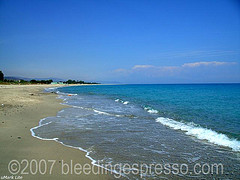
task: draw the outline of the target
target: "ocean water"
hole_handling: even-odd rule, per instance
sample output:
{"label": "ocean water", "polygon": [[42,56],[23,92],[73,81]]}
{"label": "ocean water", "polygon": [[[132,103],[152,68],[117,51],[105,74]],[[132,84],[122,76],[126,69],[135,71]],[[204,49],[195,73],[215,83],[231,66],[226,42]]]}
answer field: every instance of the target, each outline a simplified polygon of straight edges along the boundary
{"label": "ocean water", "polygon": [[[127,171],[123,171],[122,167],[118,166],[114,170],[129,179],[198,179],[205,178],[240,179],[240,84],[195,84],[193,85],[106,85],[84,86],[76,86],[53,89],[47,89],[47,91],[54,91],[58,92],[59,96],[69,107],[64,109],[58,113],[56,117],[48,117],[40,121],[40,125],[30,130],[34,136],[44,139],[53,139],[66,145],[78,148],[87,152],[87,156],[96,164],[114,164],[112,165],[128,163],[129,165],[138,164],[138,170],[141,164],[160,164],[164,165],[169,164],[188,164],[188,173],[164,173],[158,174],[153,170],[147,173],[145,169],[136,174],[133,173],[134,167]],[[215,163],[223,165],[223,173],[219,174],[214,172],[210,173],[194,173],[194,165],[197,163],[202,164],[207,163],[210,165]]]}

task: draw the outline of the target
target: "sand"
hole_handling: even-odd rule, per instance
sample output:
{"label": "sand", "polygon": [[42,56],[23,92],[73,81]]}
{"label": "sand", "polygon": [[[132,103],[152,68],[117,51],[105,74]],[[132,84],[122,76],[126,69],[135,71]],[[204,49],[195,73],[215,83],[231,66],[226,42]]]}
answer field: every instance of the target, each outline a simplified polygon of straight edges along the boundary
{"label": "sand", "polygon": [[[63,166],[65,168],[62,172],[62,167],[62,163],[66,163],[70,166],[71,159],[74,165],[78,163],[82,165],[87,164],[91,164],[91,161],[85,157],[86,153],[77,149],[70,148],[51,140],[43,140],[35,138],[31,134],[30,129],[38,125],[40,119],[50,116],[56,116],[57,112],[64,108],[68,108],[65,106],[60,104],[63,100],[56,99],[57,95],[53,93],[44,93],[43,90],[46,87],[57,86],[55,85],[0,85],[0,162],[0,178],[12,177],[8,169],[8,165],[11,160],[17,160],[20,164],[20,172],[15,175],[14,178],[27,179],[112,179],[115,177],[109,173],[107,175],[100,173],[100,175],[96,175],[92,172],[88,175],[81,173],[80,175],[76,174],[81,171],[77,169],[76,173],[67,172],[66,166]],[[42,166],[41,172],[44,172],[44,160],[46,163],[47,171],[42,176],[38,168],[36,175],[34,175],[35,171],[35,162],[39,164],[41,159],[41,168]],[[55,162],[52,169],[50,175],[50,169],[52,162]],[[95,172],[99,172],[96,166],[94,166]],[[16,168],[13,164],[13,169]],[[86,172],[90,172],[87,169]],[[30,168],[31,165],[32,171]]]}

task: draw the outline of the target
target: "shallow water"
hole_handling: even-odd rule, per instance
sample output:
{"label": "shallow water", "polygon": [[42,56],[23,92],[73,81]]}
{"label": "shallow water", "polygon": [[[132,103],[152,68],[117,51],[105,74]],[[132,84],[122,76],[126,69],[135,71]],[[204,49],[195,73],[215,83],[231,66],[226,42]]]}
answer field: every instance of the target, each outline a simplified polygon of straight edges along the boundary
{"label": "shallow water", "polygon": [[[34,135],[43,138],[50,139],[57,138],[57,141],[76,147],[81,147],[89,152],[89,156],[103,165],[110,163],[114,164],[125,163],[132,165],[135,163],[139,164],[160,164],[164,165],[169,164],[188,164],[188,174],[179,173],[176,175],[172,173],[168,174],[164,173],[160,175],[154,172],[154,167],[151,173],[138,173],[137,175],[124,173],[130,179],[146,178],[144,179],[165,178],[171,179],[188,178],[210,178],[219,177],[224,179],[231,178],[236,179],[240,177],[239,172],[240,167],[239,142],[239,103],[239,85],[126,85],[124,86],[91,86],[59,88],[60,94],[59,98],[64,99],[64,103],[73,106],[59,112],[56,117],[49,117],[41,121],[42,126],[33,129]],[[193,173],[193,168],[196,163],[223,164],[223,174],[210,173],[205,175]],[[64,93],[72,93],[77,95],[68,96]],[[122,172],[120,166],[119,166],[115,171]]]}

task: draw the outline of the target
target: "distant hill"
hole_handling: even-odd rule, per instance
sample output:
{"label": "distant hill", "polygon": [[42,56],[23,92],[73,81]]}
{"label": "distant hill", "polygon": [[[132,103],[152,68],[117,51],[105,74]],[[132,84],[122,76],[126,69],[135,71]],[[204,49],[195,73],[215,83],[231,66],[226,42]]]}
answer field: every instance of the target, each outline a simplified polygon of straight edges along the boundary
{"label": "distant hill", "polygon": [[38,80],[47,80],[52,79],[54,82],[65,81],[64,79],[50,77],[48,78],[31,78],[21,77],[15,76],[17,77],[13,76],[5,76],[4,79],[11,80],[22,80],[29,81],[33,79]]}

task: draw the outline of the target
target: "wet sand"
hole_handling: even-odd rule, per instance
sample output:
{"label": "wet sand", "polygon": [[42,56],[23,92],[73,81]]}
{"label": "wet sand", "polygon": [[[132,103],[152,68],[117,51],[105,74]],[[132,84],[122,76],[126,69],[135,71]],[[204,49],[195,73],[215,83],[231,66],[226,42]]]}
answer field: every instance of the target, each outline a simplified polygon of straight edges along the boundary
{"label": "wet sand", "polygon": [[[67,167],[62,165],[62,163],[66,163],[70,166],[72,159],[73,165],[78,164],[84,165],[85,164],[91,164],[91,161],[85,157],[85,153],[79,150],[64,146],[61,144],[54,141],[48,141],[35,138],[31,135],[30,129],[38,125],[40,119],[50,116],[56,116],[58,111],[67,107],[60,104],[62,100],[56,99],[57,95],[53,93],[44,93],[43,90],[46,87],[54,87],[57,85],[0,85],[0,143],[1,141],[0,150],[0,177],[13,175],[8,171],[8,165],[11,160],[17,160],[20,164],[20,171],[14,176],[22,176],[22,179],[115,179],[111,173],[96,175],[86,167],[86,172],[91,174],[83,174],[83,172],[79,175],[73,172],[69,168],[69,172],[67,174]],[[44,160],[46,163],[47,170],[43,175],[39,172],[39,166],[37,172],[34,176],[35,170],[35,162],[39,163],[43,159],[41,166],[41,172],[44,172]],[[98,168],[94,165],[94,173],[98,172]],[[51,174],[50,173],[50,167],[53,162],[55,162],[52,167]],[[79,173],[80,169],[75,172]],[[32,171],[29,167],[32,166]],[[14,165],[12,167],[16,169]],[[66,174],[62,174],[63,171]]]}

